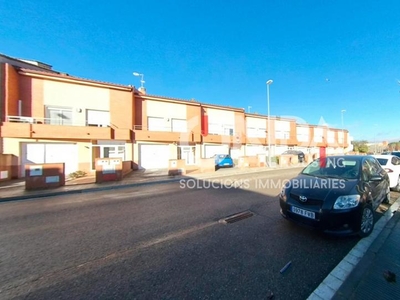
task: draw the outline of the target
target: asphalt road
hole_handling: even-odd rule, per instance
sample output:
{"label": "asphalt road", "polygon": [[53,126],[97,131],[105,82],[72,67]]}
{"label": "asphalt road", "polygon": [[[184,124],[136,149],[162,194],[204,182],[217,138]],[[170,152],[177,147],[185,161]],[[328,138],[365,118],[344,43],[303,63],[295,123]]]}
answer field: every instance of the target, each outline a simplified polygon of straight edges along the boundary
{"label": "asphalt road", "polygon": [[[280,217],[277,196],[280,190],[280,183],[298,173],[299,169],[288,169],[242,176],[226,177],[220,180],[202,181],[189,178],[178,182],[111,191],[0,203],[0,299],[232,299],[267,299],[272,291],[276,299],[305,299],[313,291],[359,240],[355,237],[343,238],[330,237],[293,225]],[[226,225],[219,221],[229,215],[250,210],[254,216]],[[280,270],[289,262],[291,266],[281,274]],[[398,194],[393,194],[392,201],[396,199]]]}

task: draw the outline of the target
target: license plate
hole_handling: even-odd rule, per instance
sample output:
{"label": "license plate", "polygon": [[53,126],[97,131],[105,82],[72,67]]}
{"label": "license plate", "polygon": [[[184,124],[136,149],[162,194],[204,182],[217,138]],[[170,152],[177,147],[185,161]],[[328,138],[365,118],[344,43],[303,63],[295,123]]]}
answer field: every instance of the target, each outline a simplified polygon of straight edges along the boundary
{"label": "license plate", "polygon": [[312,219],[315,219],[315,213],[311,211],[309,211],[293,206],[292,205],[291,210],[292,212],[299,215]]}
{"label": "license plate", "polygon": [[228,163],[224,163],[224,165],[231,165]]}

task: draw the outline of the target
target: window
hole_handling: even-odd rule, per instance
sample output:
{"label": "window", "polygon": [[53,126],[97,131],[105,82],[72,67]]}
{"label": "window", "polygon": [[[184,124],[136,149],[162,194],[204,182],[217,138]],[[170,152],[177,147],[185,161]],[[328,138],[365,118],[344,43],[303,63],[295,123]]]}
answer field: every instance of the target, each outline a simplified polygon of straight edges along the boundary
{"label": "window", "polygon": [[275,124],[276,127],[275,132],[275,138],[278,139],[289,139],[290,137],[290,123],[286,121],[276,121]]}
{"label": "window", "polygon": [[370,166],[371,173],[374,177],[374,175],[379,175],[379,174],[381,171],[382,170],[380,164],[374,159],[368,159],[368,163],[369,163],[371,167]]}
{"label": "window", "polygon": [[289,139],[290,137],[290,132],[280,131],[276,131],[275,134],[275,138],[278,139]]}
{"label": "window", "polygon": [[297,140],[301,142],[308,142],[309,140],[309,129],[307,126],[306,128],[302,127],[297,127]]}
{"label": "window", "polygon": [[88,110],[87,110],[87,124],[88,126],[107,127],[110,125],[110,115],[109,111]]}
{"label": "window", "polygon": [[331,131],[328,131],[328,143],[334,143],[335,141],[335,132]]}
{"label": "window", "polygon": [[339,132],[338,133],[338,142],[341,146],[344,142],[344,136],[342,131],[341,131]]}
{"label": "window", "polygon": [[187,121],[182,119],[172,119],[172,131],[175,132],[187,132]]}
{"label": "window", "polygon": [[400,159],[397,157],[392,157],[392,160],[391,161],[393,165],[400,165]]}
{"label": "window", "polygon": [[220,135],[226,135],[233,136],[234,134],[234,126],[232,125],[227,124],[209,123],[209,134]]}
{"label": "window", "polygon": [[266,128],[262,128],[248,127],[247,130],[247,136],[250,137],[261,137],[265,138],[266,136]]}
{"label": "window", "polygon": [[221,124],[211,123],[209,123],[208,133],[214,135],[222,134],[221,128]]}
{"label": "window", "polygon": [[151,131],[169,131],[169,128],[166,126],[164,118],[156,117],[148,117],[148,130]]}
{"label": "window", "polygon": [[323,142],[323,128],[314,128],[314,142],[318,142],[319,143]]}
{"label": "window", "polygon": [[233,136],[234,132],[234,129],[230,127],[225,127],[224,125],[224,135],[226,135]]}
{"label": "window", "polygon": [[57,125],[72,125],[72,108],[52,107],[46,107],[46,124]]}

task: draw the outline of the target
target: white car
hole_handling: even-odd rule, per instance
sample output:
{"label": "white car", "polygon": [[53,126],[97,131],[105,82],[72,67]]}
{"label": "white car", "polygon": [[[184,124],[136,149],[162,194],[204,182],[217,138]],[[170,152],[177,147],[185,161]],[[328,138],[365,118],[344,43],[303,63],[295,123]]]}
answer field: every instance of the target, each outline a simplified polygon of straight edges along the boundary
{"label": "white car", "polygon": [[388,173],[390,181],[390,188],[395,191],[399,192],[400,190],[400,158],[394,155],[373,155],[371,156],[375,157],[387,173]]}

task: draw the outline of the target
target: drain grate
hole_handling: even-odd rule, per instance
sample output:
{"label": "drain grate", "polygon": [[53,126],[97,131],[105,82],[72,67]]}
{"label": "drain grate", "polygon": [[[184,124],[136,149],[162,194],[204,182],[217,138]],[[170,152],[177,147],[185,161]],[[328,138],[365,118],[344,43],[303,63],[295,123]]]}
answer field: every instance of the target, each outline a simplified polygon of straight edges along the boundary
{"label": "drain grate", "polygon": [[241,220],[251,217],[255,214],[254,213],[250,211],[245,211],[243,212],[237,213],[229,216],[220,220],[219,219],[219,223],[228,224],[240,221]]}

